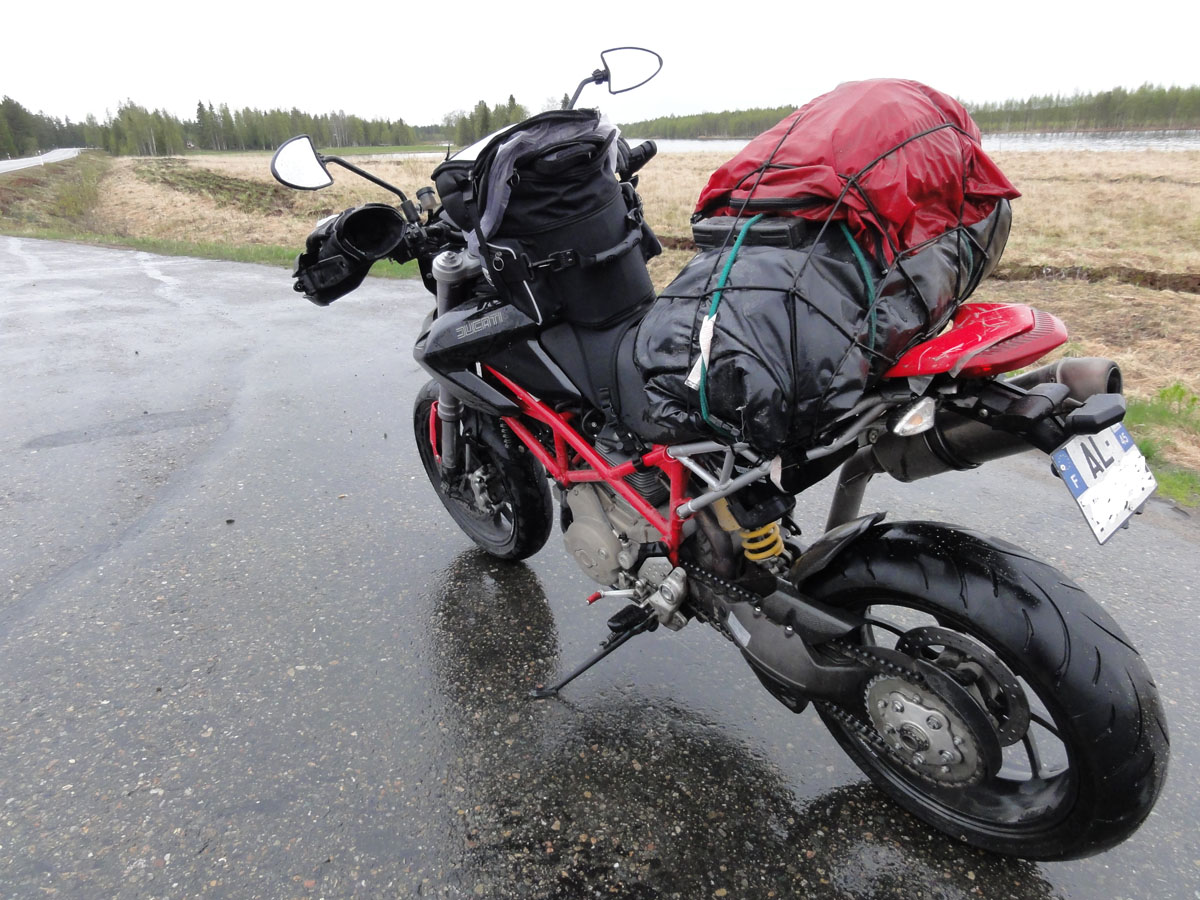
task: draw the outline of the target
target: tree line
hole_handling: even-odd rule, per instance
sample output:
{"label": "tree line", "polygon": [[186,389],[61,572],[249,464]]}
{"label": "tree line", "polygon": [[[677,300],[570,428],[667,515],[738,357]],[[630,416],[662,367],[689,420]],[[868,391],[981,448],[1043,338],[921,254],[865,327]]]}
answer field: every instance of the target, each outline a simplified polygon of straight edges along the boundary
{"label": "tree line", "polygon": [[320,147],[331,147],[408,145],[441,138],[442,128],[413,128],[401,120],[366,119],[340,111],[315,116],[297,109],[285,110],[230,109],[227,104],[197,103],[195,119],[181,119],[160,109],[150,110],[129,100],[121,104],[115,115],[109,113],[102,123],[92,114],[80,123],[31,112],[7,96],[0,103],[0,157],[26,156],[57,147],[96,147],[117,155],[177,155],[192,150],[271,150],[296,133],[309,133]]}
{"label": "tree line", "polygon": [[[26,156],[59,147],[96,147],[117,155],[177,155],[193,150],[269,150],[298,133],[307,133],[323,148],[451,143],[464,146],[529,116],[529,111],[510,94],[506,101],[490,105],[481,99],[469,113],[461,110],[448,113],[439,124],[412,126],[399,119],[366,119],[341,111],[315,115],[297,110],[230,109],[227,104],[197,103],[194,119],[181,119],[163,110],[151,110],[127,100],[101,121],[91,114],[81,123],[34,113],[6,95],[0,103],[0,158]],[[1170,88],[1147,84],[1133,91],[1120,88],[1102,92],[1036,96],[990,103],[965,104],[983,132],[989,133],[1018,131],[1049,132],[1103,130],[1200,129],[1200,86]],[[749,138],[770,128],[796,107],[785,106],[665,117],[622,124],[622,132],[637,138]],[[566,105],[564,101],[548,100],[545,109]]]}
{"label": "tree line", "polygon": [[1168,88],[1146,84],[1133,91],[1118,88],[1098,93],[1035,96],[1022,100],[1009,100],[997,103],[965,104],[982,131],[991,133],[1006,132],[1075,132],[1079,131],[1180,130],[1200,129],[1200,86]]}
{"label": "tree line", "polygon": [[469,144],[495,130],[528,118],[529,111],[510,94],[507,100],[490,106],[481,100],[470,113],[458,111],[447,114],[439,124],[413,127],[401,120],[367,119],[340,111],[315,116],[297,109],[285,110],[230,109],[227,105],[198,102],[194,119],[181,119],[160,109],[151,110],[127,100],[101,122],[92,114],[80,123],[31,112],[7,95],[0,104],[0,158],[28,156],[59,147],[95,147],[116,155],[174,156],[195,150],[270,150],[295,134],[306,133],[322,148],[403,146],[444,143]]}
{"label": "tree line", "polygon": [[[964,104],[982,131],[988,133],[1023,131],[1042,132],[1109,130],[1200,130],[1200,86],[1167,88],[1147,84],[1133,91],[1118,88],[1098,93],[1078,93],[1069,96],[1049,95],[978,104]],[[770,128],[797,107],[784,107],[731,111],[683,116],[670,116],[620,125],[622,132],[637,138],[750,138]]]}
{"label": "tree line", "polygon": [[673,115],[619,125],[622,133],[632,138],[647,139],[750,138],[770,128],[798,108],[793,105],[781,107],[723,111],[679,116]]}

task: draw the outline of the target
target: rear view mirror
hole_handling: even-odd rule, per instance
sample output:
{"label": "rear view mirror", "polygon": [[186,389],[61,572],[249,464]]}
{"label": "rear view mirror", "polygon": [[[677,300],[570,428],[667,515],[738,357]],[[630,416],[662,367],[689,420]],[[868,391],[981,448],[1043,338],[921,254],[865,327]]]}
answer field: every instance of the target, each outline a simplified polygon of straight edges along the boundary
{"label": "rear view mirror", "polygon": [[334,181],[308,135],[301,135],[290,139],[281,145],[272,158],[270,169],[274,178],[285,186],[302,190],[317,190],[331,185]]}
{"label": "rear view mirror", "polygon": [[632,90],[646,83],[658,74],[662,67],[662,59],[660,55],[648,49],[636,47],[619,47],[606,50],[600,54],[608,76],[607,80],[610,94],[617,94]]}

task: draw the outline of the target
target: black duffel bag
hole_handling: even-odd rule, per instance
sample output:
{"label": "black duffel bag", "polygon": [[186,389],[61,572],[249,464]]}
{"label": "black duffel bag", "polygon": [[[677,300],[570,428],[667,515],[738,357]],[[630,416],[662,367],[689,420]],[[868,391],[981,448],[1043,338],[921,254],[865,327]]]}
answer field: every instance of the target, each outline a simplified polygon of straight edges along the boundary
{"label": "black duffel bag", "polygon": [[539,114],[494,136],[475,157],[472,147],[438,166],[433,175],[446,215],[467,234],[469,248],[482,259],[491,284],[531,318],[545,324],[561,320],[589,327],[601,327],[653,299],[653,288],[644,262],[661,249],[643,220],[640,201],[631,184],[618,183],[616,175],[620,153],[618,131],[592,110],[564,110]]}

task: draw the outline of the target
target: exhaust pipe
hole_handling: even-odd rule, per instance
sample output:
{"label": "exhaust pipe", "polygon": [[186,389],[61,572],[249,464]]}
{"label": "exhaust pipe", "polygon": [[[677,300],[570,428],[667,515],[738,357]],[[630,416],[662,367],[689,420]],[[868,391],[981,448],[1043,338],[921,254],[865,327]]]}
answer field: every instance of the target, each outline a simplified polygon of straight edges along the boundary
{"label": "exhaust pipe", "polygon": [[[947,472],[973,469],[986,462],[1034,448],[1023,437],[948,411],[939,411],[933,429],[912,437],[900,437],[889,432],[881,436],[873,448],[874,465],[900,481],[909,482]],[[1061,384],[1069,388],[1069,398],[1082,403],[1094,394],[1121,393],[1122,377],[1119,367],[1111,360],[1100,358],[1067,358],[1006,380],[1007,383],[1028,391],[1042,384]]]}
{"label": "exhaust pipe", "polygon": [[909,482],[951,471],[969,470],[989,461],[1033,449],[1031,445],[1018,435],[999,430],[990,425],[952,413],[940,411],[932,428],[922,434],[910,437],[901,437],[889,432],[880,437],[874,447],[874,456],[880,468],[899,481]]}
{"label": "exhaust pipe", "polygon": [[1040,384],[1053,383],[1066,385],[1070,390],[1069,397],[1082,403],[1094,394],[1109,393],[1123,393],[1123,379],[1119,367],[1114,361],[1103,358],[1088,357],[1084,358],[1067,358],[1008,379],[1007,382],[1027,390]]}

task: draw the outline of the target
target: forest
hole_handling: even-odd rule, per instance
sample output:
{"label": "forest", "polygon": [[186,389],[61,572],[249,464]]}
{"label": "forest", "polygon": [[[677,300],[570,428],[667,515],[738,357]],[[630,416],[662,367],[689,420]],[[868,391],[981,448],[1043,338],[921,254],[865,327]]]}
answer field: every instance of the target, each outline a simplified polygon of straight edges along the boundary
{"label": "forest", "polygon": [[61,147],[89,147],[102,149],[114,155],[169,156],[193,151],[272,150],[292,135],[307,133],[322,148],[407,146],[452,143],[464,146],[495,130],[525,119],[530,112],[510,95],[507,101],[491,106],[481,100],[470,113],[459,111],[448,113],[438,125],[412,126],[401,120],[370,120],[340,111],[319,115],[293,110],[230,109],[227,104],[197,103],[195,118],[182,120],[162,110],[149,110],[128,100],[102,122],[90,115],[81,123],[31,112],[16,100],[6,96],[0,102],[0,159],[27,156]]}
{"label": "forest", "polygon": [[[490,105],[481,99],[469,113],[462,110],[447,113],[439,124],[414,126],[398,120],[366,119],[340,111],[315,115],[297,110],[230,109],[228,105],[198,102],[193,119],[182,119],[162,110],[149,110],[128,99],[101,122],[91,114],[81,123],[32,112],[8,95],[0,102],[0,158],[26,156],[61,147],[95,147],[116,155],[166,156],[206,150],[271,150],[294,134],[307,133],[323,148],[412,146],[450,143],[461,147],[528,116],[530,111],[510,94],[507,100]],[[989,103],[965,104],[983,132],[1054,132],[1200,129],[1200,87],[1165,87],[1146,84],[1134,90],[1118,88],[1103,92],[1037,96]],[[622,132],[638,138],[749,138],[771,127],[795,108],[786,106],[666,117],[621,124]]]}
{"label": "forest", "polygon": [[[1133,91],[1118,88],[1094,94],[1049,95],[978,104],[963,102],[983,133],[1166,130],[1200,130],[1200,86],[1167,88],[1147,84]],[[669,117],[621,124],[622,132],[638,138],[749,138],[771,127],[797,107],[786,106],[770,109],[754,109]]]}

